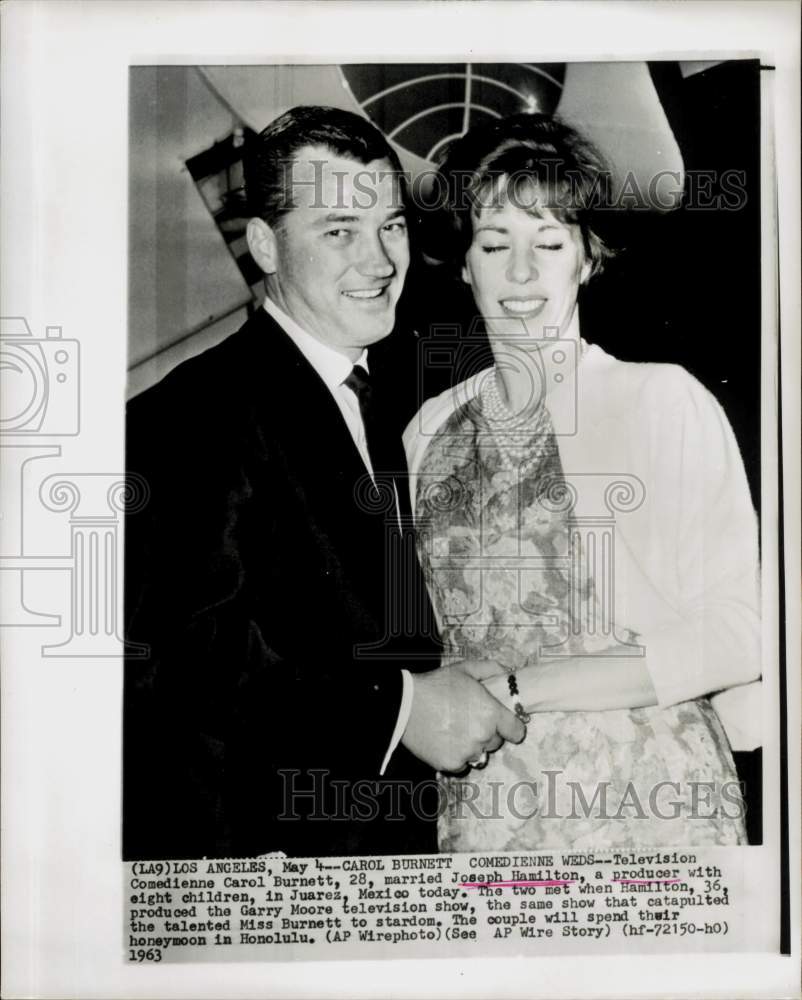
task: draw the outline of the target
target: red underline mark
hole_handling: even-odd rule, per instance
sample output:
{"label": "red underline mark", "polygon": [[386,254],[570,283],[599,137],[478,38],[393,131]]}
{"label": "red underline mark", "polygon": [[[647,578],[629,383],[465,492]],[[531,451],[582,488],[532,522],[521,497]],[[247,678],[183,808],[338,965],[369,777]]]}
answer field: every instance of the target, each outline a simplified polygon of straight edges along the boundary
{"label": "red underline mark", "polygon": [[609,881],[631,884],[638,884],[667,883],[679,882],[680,878],[672,878],[668,879],[613,879]]}
{"label": "red underline mark", "polygon": [[459,884],[465,888],[482,888],[512,886],[553,886],[570,884],[576,880],[560,880],[520,881],[511,880],[507,881],[485,882],[464,882]]}
{"label": "red underline mark", "polygon": [[[534,887],[541,886],[561,886],[571,884],[577,880],[508,880],[489,882],[463,882],[459,884],[463,888],[484,888],[512,886]],[[631,884],[643,884],[662,883],[667,884],[679,882],[680,878],[671,878],[669,879],[611,879],[612,882]]]}

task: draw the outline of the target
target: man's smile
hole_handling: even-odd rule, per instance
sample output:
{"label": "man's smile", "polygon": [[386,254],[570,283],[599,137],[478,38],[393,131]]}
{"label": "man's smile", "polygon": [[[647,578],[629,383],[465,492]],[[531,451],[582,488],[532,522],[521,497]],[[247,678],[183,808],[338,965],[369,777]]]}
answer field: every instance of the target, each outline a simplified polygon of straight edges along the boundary
{"label": "man's smile", "polygon": [[390,284],[389,282],[379,287],[363,289],[355,289],[343,290],[341,294],[350,299],[360,301],[372,301],[381,297],[386,291]]}

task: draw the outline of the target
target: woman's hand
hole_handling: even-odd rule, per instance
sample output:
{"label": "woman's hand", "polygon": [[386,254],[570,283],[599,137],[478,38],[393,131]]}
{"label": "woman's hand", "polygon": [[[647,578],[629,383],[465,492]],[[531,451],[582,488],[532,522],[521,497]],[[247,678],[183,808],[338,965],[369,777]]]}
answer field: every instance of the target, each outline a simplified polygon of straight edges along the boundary
{"label": "woman's hand", "polygon": [[[487,691],[497,699],[507,706],[512,707],[513,699],[510,693],[508,676],[510,676],[506,670],[499,674],[491,675],[482,681]],[[521,688],[519,679],[523,676],[528,676],[527,671],[534,670],[538,668],[524,668],[523,671],[516,671],[516,680],[519,680],[519,694],[515,700],[520,701],[526,711],[530,711],[526,702],[522,697],[523,693]]]}
{"label": "woman's hand", "polygon": [[507,672],[496,660],[467,660],[454,657],[443,657],[442,666],[459,670],[478,681],[484,681],[496,677],[504,678]]}
{"label": "woman's hand", "polygon": [[488,673],[481,679],[489,693],[509,707],[519,701],[527,713],[555,711],[599,711],[653,706],[657,704],[657,697],[649,675],[644,657],[599,655],[587,657],[569,657],[545,660],[514,672],[519,694],[514,698],[509,692],[508,673]]}

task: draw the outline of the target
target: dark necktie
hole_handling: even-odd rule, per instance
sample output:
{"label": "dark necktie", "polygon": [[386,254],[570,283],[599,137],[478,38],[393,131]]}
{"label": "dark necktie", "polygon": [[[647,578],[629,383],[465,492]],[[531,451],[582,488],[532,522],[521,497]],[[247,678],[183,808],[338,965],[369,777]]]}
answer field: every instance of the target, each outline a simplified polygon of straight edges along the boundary
{"label": "dark necktie", "polygon": [[410,518],[411,512],[408,491],[407,467],[400,434],[383,411],[378,393],[368,371],[356,364],[344,382],[357,396],[364,427],[368,451],[376,484],[386,484],[391,490],[395,486],[402,521]]}
{"label": "dark necktie", "polygon": [[439,642],[425,583],[421,574],[413,531],[407,466],[398,418],[363,367],[356,365],[344,382],[357,396],[364,426],[368,450],[377,488],[395,492],[400,520],[385,514],[386,548],[386,580],[388,604],[385,623],[386,634],[379,643],[371,647],[374,656],[384,649],[394,649],[393,657],[397,658],[398,650],[404,648],[404,665],[413,669],[428,669],[437,664],[437,653],[433,658],[432,639],[439,650]]}

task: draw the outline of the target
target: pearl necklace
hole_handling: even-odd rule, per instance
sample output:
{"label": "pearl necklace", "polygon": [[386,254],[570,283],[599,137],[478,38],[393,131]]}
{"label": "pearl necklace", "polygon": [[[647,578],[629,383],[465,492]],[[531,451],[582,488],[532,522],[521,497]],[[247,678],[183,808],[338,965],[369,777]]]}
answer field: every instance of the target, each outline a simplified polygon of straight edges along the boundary
{"label": "pearl necklace", "polygon": [[482,412],[497,446],[503,467],[508,471],[518,471],[533,464],[554,451],[554,432],[551,417],[545,404],[541,403],[533,415],[525,416],[512,412],[503,401],[498,389],[496,368],[485,380],[480,392]]}
{"label": "pearl necklace", "polygon": [[[502,399],[498,388],[499,376],[498,370],[495,366],[484,380],[480,390],[482,412],[492,434],[500,455],[502,466],[508,471],[519,472],[556,451],[556,444],[551,416],[544,402],[540,404],[535,412],[527,416],[511,411]],[[583,338],[579,340],[579,358],[584,358],[589,346]]]}

